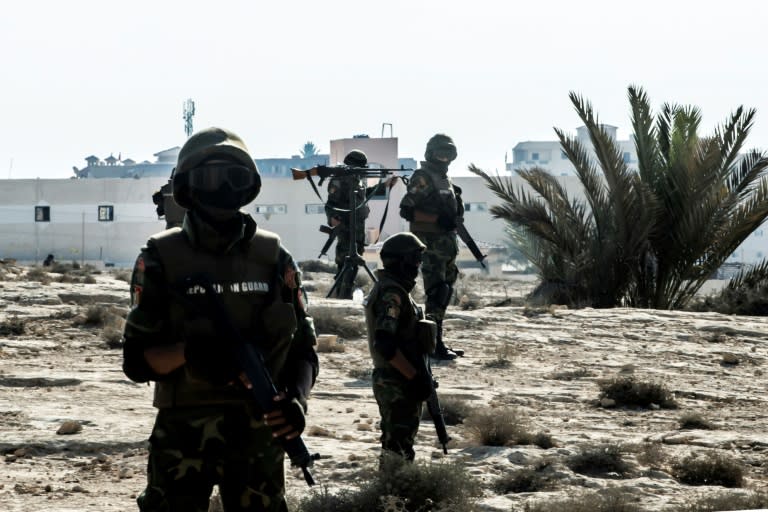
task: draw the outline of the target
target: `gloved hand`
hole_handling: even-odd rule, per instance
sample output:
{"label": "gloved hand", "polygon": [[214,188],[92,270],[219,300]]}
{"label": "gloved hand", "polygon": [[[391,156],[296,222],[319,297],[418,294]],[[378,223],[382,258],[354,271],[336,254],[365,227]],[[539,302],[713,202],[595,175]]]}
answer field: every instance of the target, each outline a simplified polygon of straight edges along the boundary
{"label": "gloved hand", "polygon": [[264,416],[266,422],[272,429],[275,436],[290,439],[297,437],[302,433],[306,426],[306,422],[304,412],[304,408],[298,398],[287,398],[282,394],[277,397],[279,400],[275,409]]}
{"label": "gloved hand", "polygon": [[191,338],[186,341],[184,351],[187,366],[192,375],[218,385],[226,384],[237,379],[241,371],[241,367],[231,350],[220,341],[210,338]]}
{"label": "gloved hand", "polygon": [[445,214],[440,214],[437,218],[437,223],[439,226],[447,231],[453,231],[457,226],[455,218],[451,216],[443,215]]}
{"label": "gloved hand", "polygon": [[412,379],[406,381],[404,393],[407,398],[416,401],[425,401],[431,394],[433,386],[433,381],[431,375],[421,368]]}

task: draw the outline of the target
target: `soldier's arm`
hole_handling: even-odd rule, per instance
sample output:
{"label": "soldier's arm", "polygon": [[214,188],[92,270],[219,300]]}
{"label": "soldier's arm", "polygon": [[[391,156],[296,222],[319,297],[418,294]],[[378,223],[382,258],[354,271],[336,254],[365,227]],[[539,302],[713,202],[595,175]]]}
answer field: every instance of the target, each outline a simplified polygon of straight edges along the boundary
{"label": "soldier's arm", "polygon": [[184,364],[183,344],[176,342],[171,338],[167,315],[168,296],[164,289],[163,271],[159,261],[154,257],[150,248],[144,248],[137,259],[133,272],[131,286],[131,309],[127,317],[124,333],[123,356],[123,369],[126,376],[137,382],[146,382],[152,380],[161,380]]}
{"label": "soldier's arm", "polygon": [[417,371],[405,356],[399,347],[399,341],[396,336],[400,315],[400,311],[404,301],[402,294],[395,289],[382,291],[381,299],[374,304],[375,328],[373,347],[378,352],[409,381],[416,375]]}
{"label": "soldier's arm", "polygon": [[316,350],[316,335],[313,321],[307,310],[302,287],[300,270],[290,255],[285,249],[281,248],[279,264],[281,292],[283,300],[293,304],[297,322],[297,329],[292,339],[286,362],[279,379],[280,383],[286,387],[290,396],[298,398],[306,410],[306,401],[319,373],[319,362]]}

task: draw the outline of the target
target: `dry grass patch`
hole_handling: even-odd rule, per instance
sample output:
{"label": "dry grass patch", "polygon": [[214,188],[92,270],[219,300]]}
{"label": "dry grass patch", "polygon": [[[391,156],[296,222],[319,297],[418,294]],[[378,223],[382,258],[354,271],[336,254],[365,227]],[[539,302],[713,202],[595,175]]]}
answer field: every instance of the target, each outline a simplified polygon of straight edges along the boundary
{"label": "dry grass patch", "polygon": [[585,378],[594,377],[595,373],[583,367],[572,369],[556,371],[548,377],[554,380],[569,381],[577,380]]}
{"label": "dry grass patch", "polygon": [[714,512],[763,509],[768,508],[768,493],[763,491],[746,493],[738,492],[723,492],[708,496],[704,495],[696,498],[691,502],[677,508],[670,510],[670,512]]}
{"label": "dry grass patch", "polygon": [[332,308],[314,308],[311,312],[317,334],[334,334],[342,338],[349,339],[355,339],[360,338],[366,335],[365,321],[361,318],[343,316],[339,311]]}
{"label": "dry grass patch", "polygon": [[346,348],[343,344],[339,343],[337,335],[329,335],[325,334],[323,335],[318,335],[317,340],[317,344],[316,351],[319,353],[340,353],[345,352]]}
{"label": "dry grass patch", "polygon": [[495,493],[500,494],[531,492],[536,492],[546,490],[552,488],[552,483],[549,478],[542,472],[547,466],[543,465],[535,468],[525,468],[517,469],[496,479],[492,485],[492,489]]}
{"label": "dry grass patch", "polygon": [[505,407],[493,409],[473,409],[470,416],[466,417],[463,422],[471,439],[483,446],[502,446],[525,445],[533,444],[546,449],[552,447],[554,443],[549,435],[544,433],[531,433],[530,424],[527,417],[514,408]]}
{"label": "dry grass patch", "polygon": [[572,498],[547,502],[542,502],[525,505],[524,512],[640,512],[644,510],[635,503],[639,500],[624,489],[611,488],[597,493],[591,493],[583,492]]}
{"label": "dry grass patch", "polygon": [[18,318],[18,316],[14,316],[1,322],[0,323],[0,336],[16,336],[24,334],[26,330],[26,321]]}

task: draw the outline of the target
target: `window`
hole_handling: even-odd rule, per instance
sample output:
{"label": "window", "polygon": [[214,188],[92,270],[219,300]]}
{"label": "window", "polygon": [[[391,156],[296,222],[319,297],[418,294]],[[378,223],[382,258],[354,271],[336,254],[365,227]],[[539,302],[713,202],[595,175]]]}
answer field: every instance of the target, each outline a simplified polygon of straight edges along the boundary
{"label": "window", "polygon": [[531,160],[534,161],[538,161],[539,159],[539,153],[535,152],[533,153],[531,153]]}
{"label": "window", "polygon": [[623,155],[623,162],[626,163],[631,163],[632,160],[630,152],[624,152]]}
{"label": "window", "polygon": [[35,222],[50,222],[50,206],[35,206]]}
{"label": "window", "polygon": [[114,206],[110,205],[98,205],[98,221],[114,221]]}
{"label": "window", "polygon": [[274,205],[256,205],[254,208],[254,212],[258,214],[283,214],[287,213],[287,205],[283,204],[276,204]]}
{"label": "window", "polygon": [[465,212],[487,212],[487,203],[483,202],[474,202],[472,203],[465,203],[464,206]]}
{"label": "window", "polygon": [[325,213],[324,206],[323,204],[305,204],[305,213],[308,214],[323,214]]}

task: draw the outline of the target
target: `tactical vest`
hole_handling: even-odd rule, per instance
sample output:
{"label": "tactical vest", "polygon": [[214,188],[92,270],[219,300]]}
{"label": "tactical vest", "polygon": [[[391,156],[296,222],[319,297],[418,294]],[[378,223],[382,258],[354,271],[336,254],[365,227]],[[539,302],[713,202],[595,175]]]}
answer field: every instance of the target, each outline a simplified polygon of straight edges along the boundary
{"label": "tactical vest", "polygon": [[398,347],[408,357],[424,356],[418,345],[417,334],[417,325],[424,317],[422,310],[412,299],[409,293],[396,281],[384,273],[378,273],[379,280],[375,283],[365,303],[365,315],[367,328],[369,349],[375,368],[393,369],[390,363],[383,358],[374,348],[374,340],[376,325],[376,319],[374,309],[374,305],[381,300],[385,291],[396,287],[402,299],[406,299],[401,306],[396,336],[399,341]]}
{"label": "tactical vest", "polygon": [[[193,282],[197,276],[204,276],[218,295],[229,316],[229,320],[241,334],[242,338],[251,342],[262,351],[272,378],[275,383],[284,364],[296,324],[293,306],[279,301],[277,265],[280,251],[280,241],[278,235],[258,229],[244,247],[238,246],[223,254],[208,252],[191,244],[186,234],[179,228],[171,228],[151,237],[148,243],[156,252],[164,270],[166,285],[171,292],[168,306],[171,331],[176,341],[185,341],[192,338],[218,344],[226,351],[226,344],[236,341],[222,338],[215,319],[215,308],[203,287]],[[169,407],[240,402],[247,397],[243,387],[234,385],[215,386],[190,374],[185,367],[170,378],[156,383],[154,405],[159,408]]]}
{"label": "tactical vest", "polygon": [[[422,166],[423,175],[429,179],[433,187],[433,191],[418,208],[428,213],[435,214],[441,214],[454,217],[458,216],[458,203],[451,179],[445,174],[431,170],[426,163],[422,162]],[[414,221],[410,223],[410,231],[414,231],[443,233],[445,230],[437,224],[429,222]]]}

